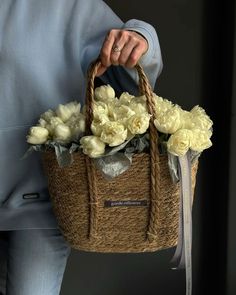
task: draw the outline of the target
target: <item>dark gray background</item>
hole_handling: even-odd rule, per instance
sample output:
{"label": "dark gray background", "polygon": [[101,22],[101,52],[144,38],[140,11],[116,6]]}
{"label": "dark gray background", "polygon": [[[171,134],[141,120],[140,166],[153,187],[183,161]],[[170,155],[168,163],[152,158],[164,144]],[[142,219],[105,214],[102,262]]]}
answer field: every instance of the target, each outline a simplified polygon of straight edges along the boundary
{"label": "dark gray background", "polygon": [[[224,6],[217,6],[213,0],[168,0],[164,1],[146,0],[142,2],[132,0],[126,1],[106,0],[112,9],[125,21],[131,18],[143,19],[153,25],[157,31],[162,51],[164,67],[161,75],[156,84],[155,92],[160,95],[169,99],[187,109],[199,104],[204,107],[215,123],[214,133],[218,135],[213,142],[214,146],[202,154],[198,175],[198,179],[193,210],[193,295],[199,295],[208,294],[214,284],[218,290],[213,293],[224,295],[236,295],[236,290],[235,280],[236,276],[235,267],[236,263],[235,218],[234,209],[236,208],[234,175],[235,169],[235,134],[234,130],[235,122],[234,116],[236,107],[233,98],[235,94],[235,88],[232,83],[236,67],[233,63],[234,5],[233,1],[225,1]],[[176,271],[170,270],[170,260],[175,249],[169,249],[153,253],[131,254],[107,254],[91,253],[73,250],[68,262],[64,277],[61,295],[101,295],[105,294],[120,295],[168,295],[173,294],[180,295],[185,294],[185,271]],[[211,272],[214,278],[209,278]]]}

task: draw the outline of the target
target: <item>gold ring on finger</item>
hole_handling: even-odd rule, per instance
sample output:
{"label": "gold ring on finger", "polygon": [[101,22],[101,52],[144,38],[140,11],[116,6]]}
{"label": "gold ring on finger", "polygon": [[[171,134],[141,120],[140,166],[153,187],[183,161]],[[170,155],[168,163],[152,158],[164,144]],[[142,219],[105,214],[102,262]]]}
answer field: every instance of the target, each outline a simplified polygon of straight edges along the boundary
{"label": "gold ring on finger", "polygon": [[121,50],[118,45],[114,45],[112,48],[113,51],[116,52],[120,52]]}

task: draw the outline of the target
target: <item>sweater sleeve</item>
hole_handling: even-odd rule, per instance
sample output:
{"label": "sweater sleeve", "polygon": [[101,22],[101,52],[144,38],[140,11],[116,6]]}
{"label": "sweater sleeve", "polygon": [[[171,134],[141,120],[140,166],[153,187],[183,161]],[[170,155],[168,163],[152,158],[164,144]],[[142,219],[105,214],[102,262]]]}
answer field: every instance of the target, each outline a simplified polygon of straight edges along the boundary
{"label": "sweater sleeve", "polygon": [[[148,42],[149,47],[147,52],[142,56],[139,62],[142,65],[152,87],[154,88],[156,80],[160,74],[163,66],[160,45],[156,31],[153,26],[143,21],[135,19],[132,19],[124,23],[103,1],[90,1],[95,2],[97,7],[92,9],[96,12],[96,17],[88,19],[90,20],[88,24],[84,42],[84,47],[82,60],[84,72],[86,72],[91,61],[92,61],[98,56],[106,34],[112,29],[124,29],[136,31],[144,36]],[[100,78],[103,83],[110,84],[118,92],[127,91],[134,94],[138,94],[138,76],[135,69],[130,69],[119,66],[111,66]]]}

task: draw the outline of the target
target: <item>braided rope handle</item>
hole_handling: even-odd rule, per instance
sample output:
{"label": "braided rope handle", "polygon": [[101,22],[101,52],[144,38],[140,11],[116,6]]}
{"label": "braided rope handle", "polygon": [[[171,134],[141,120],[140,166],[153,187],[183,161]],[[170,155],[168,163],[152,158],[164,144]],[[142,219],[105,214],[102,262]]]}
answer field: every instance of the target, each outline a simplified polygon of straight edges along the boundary
{"label": "braided rope handle", "polygon": [[[147,106],[149,114],[151,114],[149,129],[150,133],[150,145],[151,167],[151,203],[150,218],[147,233],[147,238],[149,242],[151,242],[157,239],[158,231],[159,202],[158,198],[160,195],[160,172],[159,161],[158,138],[158,134],[154,124],[154,120],[156,116],[155,106],[155,102],[153,98],[153,92],[147,77],[141,65],[137,64],[135,67],[139,77],[139,89],[140,95],[145,95],[147,100]],[[88,177],[88,182],[90,197],[90,229],[89,233],[90,237],[100,238],[97,233],[98,229],[97,218],[97,210],[96,210],[99,200],[96,182],[95,166],[91,158],[86,155],[86,161]],[[86,133],[87,135],[91,134],[90,126],[93,120],[94,85],[94,81],[99,67],[102,62],[98,59],[92,62],[88,70],[87,77],[86,100]]]}

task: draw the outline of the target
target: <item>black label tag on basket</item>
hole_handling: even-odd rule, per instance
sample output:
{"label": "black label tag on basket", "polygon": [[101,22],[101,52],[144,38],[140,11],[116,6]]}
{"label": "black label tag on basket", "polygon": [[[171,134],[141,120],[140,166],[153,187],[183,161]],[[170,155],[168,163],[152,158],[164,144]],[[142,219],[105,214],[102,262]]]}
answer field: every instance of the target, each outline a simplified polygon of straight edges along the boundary
{"label": "black label tag on basket", "polygon": [[23,196],[23,199],[35,199],[39,198],[39,193],[25,193],[27,194],[23,194],[22,198]]}
{"label": "black label tag on basket", "polygon": [[105,201],[104,202],[104,207],[109,207],[126,206],[147,206],[147,200],[133,200],[117,201],[107,200]]}

